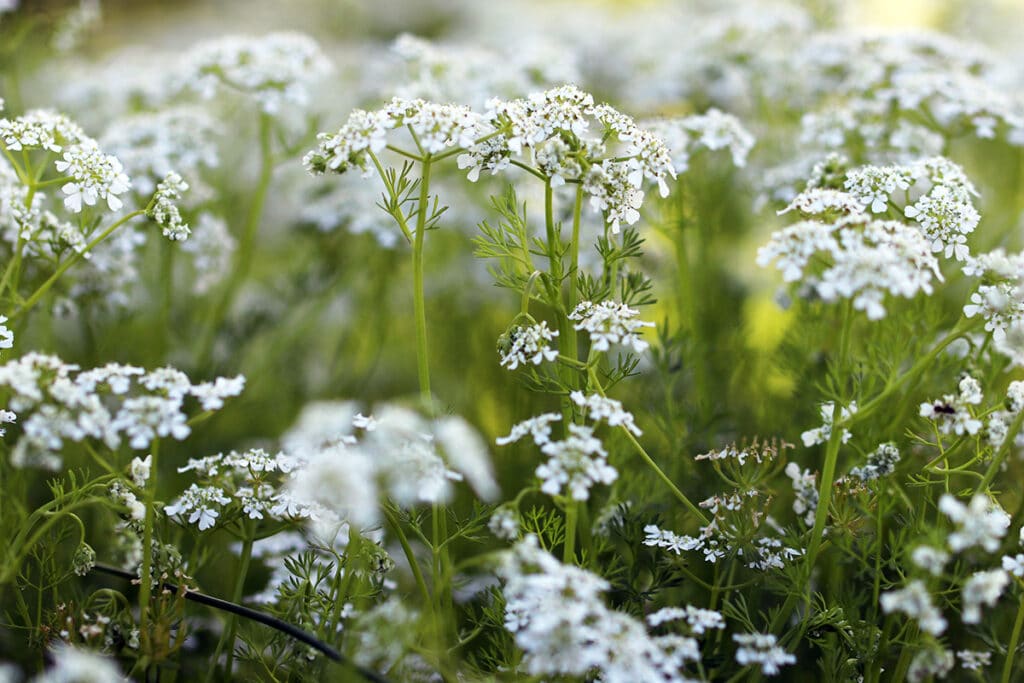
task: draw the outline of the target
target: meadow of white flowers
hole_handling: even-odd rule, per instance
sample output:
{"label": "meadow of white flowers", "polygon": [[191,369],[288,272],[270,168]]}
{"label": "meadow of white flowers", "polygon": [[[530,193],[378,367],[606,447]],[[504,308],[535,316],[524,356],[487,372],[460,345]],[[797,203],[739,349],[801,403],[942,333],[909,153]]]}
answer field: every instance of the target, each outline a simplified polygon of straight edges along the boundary
{"label": "meadow of white flowers", "polygon": [[212,2],[124,14],[95,0],[65,3],[0,0],[0,533],[0,681],[561,681],[642,682],[1024,680],[1024,251],[1024,49],[1018,40],[1024,7],[968,0],[935,3],[931,31],[865,28],[844,3],[824,1],[449,2],[296,0],[241,20],[265,27],[239,34],[196,20]]}

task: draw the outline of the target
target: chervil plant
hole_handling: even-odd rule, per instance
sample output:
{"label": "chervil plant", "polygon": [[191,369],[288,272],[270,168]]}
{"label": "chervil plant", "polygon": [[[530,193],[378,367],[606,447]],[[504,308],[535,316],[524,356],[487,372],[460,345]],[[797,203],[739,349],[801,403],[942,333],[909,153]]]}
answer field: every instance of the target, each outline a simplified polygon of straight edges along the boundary
{"label": "chervil plant", "polygon": [[[943,31],[875,32],[851,24],[829,3],[508,4],[497,7],[406,2],[404,33],[384,45],[370,39],[396,29],[384,8],[302,0],[268,26],[201,40],[175,34],[172,53],[144,45],[112,45],[98,1],[83,0],[62,13],[0,0],[0,534],[0,679],[39,681],[601,681],[605,683],[789,680],[1016,680],[1024,675],[1024,497],[1015,485],[1024,467],[1024,256],[1021,239],[1024,108],[1009,9],[948,7]],[[315,15],[315,37],[289,28]]]}

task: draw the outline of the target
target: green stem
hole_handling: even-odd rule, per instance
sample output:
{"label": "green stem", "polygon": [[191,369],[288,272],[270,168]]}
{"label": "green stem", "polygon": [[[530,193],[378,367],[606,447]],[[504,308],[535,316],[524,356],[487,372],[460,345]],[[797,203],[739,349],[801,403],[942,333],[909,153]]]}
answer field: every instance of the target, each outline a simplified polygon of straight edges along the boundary
{"label": "green stem", "polygon": [[1009,683],[1013,670],[1013,664],[1020,640],[1021,633],[1024,626],[1024,592],[1022,592],[1017,613],[1008,647],[1001,678],[1001,683]]}
{"label": "green stem", "polygon": [[864,405],[844,422],[843,426],[848,427],[863,420],[872,414],[883,402],[894,394],[906,382],[917,377],[930,366],[947,346],[963,336],[981,323],[980,318],[970,319],[964,318],[941,340],[927,353],[919,358],[909,370],[898,377],[889,381],[881,393]]}
{"label": "green stem", "polygon": [[145,213],[144,209],[131,212],[113,224],[97,237],[86,245],[82,252],[77,252],[59,265],[57,269],[10,317],[13,321],[25,314],[46,294],[64,273],[115,231],[130,220]]}
{"label": "green stem", "polygon": [[[216,669],[216,663],[221,653],[226,651],[226,661],[224,671],[225,678],[230,680],[233,666],[235,637],[237,625],[237,617],[233,614],[229,614],[222,636],[218,644],[214,658],[214,664],[208,671],[208,680],[212,680],[213,673]],[[253,536],[247,527],[241,550],[240,562],[232,595],[232,602],[240,604],[243,597],[245,581],[252,554],[253,542]]]}
{"label": "green stem", "polygon": [[159,439],[154,439],[151,451],[150,475],[147,481],[144,492],[145,504],[145,512],[143,532],[142,566],[141,565],[139,594],[140,608],[140,635],[142,642],[142,654],[147,655],[150,650],[150,636],[149,619],[150,600],[152,589],[152,545],[154,521],[155,493],[158,463]]}
{"label": "green stem", "polygon": [[843,428],[837,427],[841,412],[841,406],[838,400],[833,405],[832,422],[833,426],[826,446],[825,461],[822,473],[815,519],[806,555],[807,577],[808,590],[805,600],[809,610],[811,595],[811,576],[827,523],[835,474],[840,446],[842,441]]}
{"label": "green stem", "polygon": [[419,191],[419,200],[417,208],[417,221],[413,244],[413,268],[414,310],[417,346],[417,361],[420,395],[426,409],[432,411],[432,397],[430,383],[424,286],[424,244],[427,221],[431,167],[431,158],[427,155],[424,159]]}
{"label": "green stem", "polygon": [[[627,438],[644,461],[671,491],[678,500],[704,525],[708,525],[710,521],[707,517],[672,481],[645,450],[627,426],[621,425],[620,429]],[[593,367],[590,367],[589,372],[591,385],[602,397],[606,395]]]}
{"label": "green stem", "polygon": [[1024,409],[1015,418],[1011,424],[999,449],[994,456],[981,482],[976,490],[979,492],[985,492],[989,487],[998,473],[1002,464],[1009,453],[1024,422]]}
{"label": "green stem", "polygon": [[417,560],[406,535],[401,527],[400,521],[391,509],[385,505],[382,507],[388,522],[398,539],[408,562],[418,588],[425,605],[432,605],[432,600],[430,591],[428,588]]}
{"label": "green stem", "polygon": [[571,500],[566,503],[565,512],[565,538],[563,552],[563,562],[566,564],[575,564],[575,546],[576,530],[580,503],[575,500]]}
{"label": "green stem", "polygon": [[260,172],[255,191],[249,203],[250,208],[243,228],[235,261],[222,295],[213,309],[199,340],[197,354],[197,365],[202,367],[208,364],[213,348],[217,329],[227,314],[238,292],[249,273],[254,252],[256,239],[274,169],[274,160],[272,152],[272,117],[261,112],[259,119],[259,135],[261,162]]}

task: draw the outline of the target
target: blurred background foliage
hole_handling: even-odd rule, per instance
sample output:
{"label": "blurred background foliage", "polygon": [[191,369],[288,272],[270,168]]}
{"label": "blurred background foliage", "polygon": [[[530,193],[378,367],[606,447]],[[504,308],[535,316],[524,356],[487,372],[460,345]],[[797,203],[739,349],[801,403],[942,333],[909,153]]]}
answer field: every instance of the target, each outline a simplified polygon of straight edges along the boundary
{"label": "blurred background foliage", "polygon": [[[218,335],[210,363],[197,362],[195,347],[207,301],[171,290],[169,311],[163,307],[165,243],[151,238],[145,246],[130,309],[83,306],[77,315],[61,319],[37,315],[15,349],[49,351],[87,367],[115,361],[153,367],[171,363],[198,378],[242,372],[247,390],[184,444],[167,444],[166,491],[179,491],[172,464],[223,450],[273,444],[305,404],[318,399],[353,398],[367,404],[415,395],[416,373],[408,248],[383,248],[371,234],[319,230],[302,215],[316,181],[302,173],[300,157],[312,140],[298,130],[299,152],[284,160],[271,188],[250,278]],[[699,501],[710,493],[690,457],[742,438],[777,436],[798,443],[800,432],[816,423],[824,355],[839,314],[829,306],[780,307],[775,274],[754,266],[755,249],[780,222],[772,209],[755,211],[758,190],[751,177],[794,152],[799,103],[787,111],[784,96],[734,112],[759,136],[750,172],[739,172],[717,155],[697,158],[666,201],[649,200],[642,226],[645,270],[655,282],[657,302],[642,315],[660,325],[638,376],[618,386],[615,393],[645,429],[645,446],[690,497]],[[601,21],[660,11],[655,1],[581,3],[579,28],[567,6],[535,1],[502,8],[472,0],[401,0],[177,1],[103,0],[101,21],[85,30],[77,46],[57,57],[42,36],[0,46],[4,95],[12,112],[37,106],[62,108],[97,135],[111,113],[73,96],[83,72],[111,64],[103,79],[144,82],[152,65],[131,55],[174,54],[207,37],[296,29],[317,37],[336,64],[336,74],[324,82],[315,109],[320,130],[336,130],[353,106],[378,103],[385,94],[369,86],[380,72],[390,41],[402,33],[508,50],[535,33],[587,31],[593,5],[602,5]],[[553,399],[532,394],[498,364],[495,343],[519,309],[518,298],[491,286],[485,265],[471,256],[476,223],[489,218],[488,196],[502,192],[502,178],[468,186],[455,168],[448,169],[440,196],[453,207],[427,242],[427,311],[433,391],[446,410],[465,416],[493,443],[512,423],[555,406]],[[1020,2],[843,2],[819,0],[802,6],[821,27],[844,25],[937,29],[1020,55],[1019,33],[1004,28],[1024,19]],[[1024,202],[1024,155],[1001,141],[953,140],[949,151],[982,189],[982,226],[972,248],[1020,247],[1020,212]],[[229,132],[220,142],[222,163],[203,180],[216,190],[216,209],[236,234],[246,214],[257,169],[255,114],[230,103],[216,110]],[[580,83],[638,118],[673,111],[698,112],[717,101],[708,83],[696,83],[688,100],[650,105],[628,100],[628,72],[619,80]],[[906,322],[884,333],[923,344],[916,336],[933,320],[957,316],[965,291],[946,299],[893,303],[890,318]],[[530,446],[495,449],[499,479],[510,492],[530,480],[538,457]],[[14,22],[57,22],[75,3],[25,0]],[[646,471],[624,479],[614,498],[669,501]],[[214,565],[199,581],[212,594],[226,594],[230,579]],[[612,462],[622,469],[631,467],[613,441]],[[538,197],[524,192],[530,214],[540,211]],[[522,5],[520,21],[495,32],[494,25],[513,18]],[[855,331],[864,336],[877,333],[862,324]],[[174,282],[184,290],[188,284],[179,272]],[[611,54],[627,45],[608,44]]]}

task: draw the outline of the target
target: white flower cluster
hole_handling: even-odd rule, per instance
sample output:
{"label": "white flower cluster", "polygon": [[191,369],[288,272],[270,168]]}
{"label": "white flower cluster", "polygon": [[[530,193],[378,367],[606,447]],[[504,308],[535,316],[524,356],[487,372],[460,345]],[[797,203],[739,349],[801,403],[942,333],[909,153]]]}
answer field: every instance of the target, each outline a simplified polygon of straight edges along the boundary
{"label": "white flower cluster", "polygon": [[32,352],[0,367],[0,386],[11,389],[10,407],[21,419],[21,435],[10,455],[15,466],[40,466],[56,469],[61,465],[59,454],[66,441],[78,442],[94,438],[113,450],[126,441],[131,449],[148,449],[155,438],[185,439],[191,432],[187,419],[185,401],[190,396],[197,398],[203,410],[214,410],[221,406],[224,398],[239,395],[244,385],[243,377],[223,381],[209,389],[206,385],[193,385],[184,373],[169,367],[148,371],[134,366],[114,364],[83,371],[76,365],[65,363],[56,357]]}
{"label": "white flower cluster", "polygon": [[[706,562],[713,564],[726,557],[734,543],[724,531],[726,527],[723,515],[724,511],[735,512],[744,512],[745,505],[742,495],[724,497],[717,496],[702,502],[701,507],[710,508],[715,516],[711,523],[701,529],[698,536],[680,535],[654,525],[644,526],[645,537],[644,545],[661,548],[678,555],[685,551],[697,551],[702,553]],[[747,567],[761,571],[784,568],[789,562],[802,555],[804,551],[786,546],[776,537],[764,536],[754,540],[749,548],[735,547],[736,554],[745,558]],[[755,495],[747,496],[751,502],[757,500]],[[754,512],[755,518],[760,513]]]}
{"label": "white flower cluster", "polygon": [[64,148],[84,142],[88,139],[83,130],[73,121],[64,115],[50,110],[32,110],[14,119],[0,118],[0,142],[8,151],[19,151],[44,150],[56,153],[62,152]]}
{"label": "white flower cluster", "polygon": [[[1024,578],[1024,554],[1019,553],[1014,556],[1004,556],[1002,559],[1002,568],[1017,578]],[[1019,539],[1020,545],[1024,545],[1024,527],[1022,527],[1019,533]]]}
{"label": "white flower cluster", "polygon": [[504,504],[495,509],[488,522],[488,528],[496,537],[503,540],[512,541],[518,539],[521,520],[518,510],[515,505],[509,504]]}
{"label": "white flower cluster", "polygon": [[551,442],[551,423],[562,420],[562,415],[555,413],[546,413],[523,421],[513,426],[508,436],[496,438],[496,445],[505,445],[516,442],[529,434],[539,446]]}
{"label": "white flower cluster", "polygon": [[523,672],[531,676],[585,676],[596,671],[606,683],[633,683],[637,681],[660,681],[680,683],[691,679],[681,672],[686,663],[700,661],[698,640],[674,634],[652,637],[641,622],[626,614],[607,608],[601,595],[611,587],[604,579],[574,566],[564,565],[539,547],[535,537],[529,536],[507,553],[498,575],[504,580],[505,625],[525,655],[521,664]]}
{"label": "white flower cluster", "polygon": [[607,454],[600,439],[594,436],[592,427],[574,424],[568,425],[568,435],[561,441],[552,441],[550,423],[561,419],[560,415],[551,413],[535,417],[513,426],[509,436],[496,439],[499,445],[511,443],[530,435],[543,454],[549,459],[537,467],[534,474],[542,480],[541,490],[551,496],[568,495],[574,500],[582,501],[588,500],[590,489],[597,484],[611,484],[618,478],[618,472],[607,461]]}
{"label": "white flower cluster", "polygon": [[85,205],[92,206],[102,199],[112,211],[118,211],[123,205],[123,201],[117,196],[128,191],[131,186],[130,178],[124,173],[122,163],[116,157],[103,153],[95,141],[89,140],[71,146],[64,151],[62,159],[55,162],[56,169],[72,179],[61,187],[66,196],[64,200],[65,207],[74,213],[80,213]]}
{"label": "white flower cluster", "polygon": [[338,522],[347,520],[360,527],[373,526],[379,519],[378,493],[388,496],[400,505],[408,507],[423,503],[443,503],[452,496],[451,482],[466,479],[483,499],[492,499],[498,494],[484,440],[461,418],[452,416],[430,421],[411,410],[395,405],[381,405],[372,419],[356,414],[354,403],[318,403],[306,407],[292,430],[282,438],[285,449],[297,462],[287,485],[293,500],[304,505],[318,505],[337,516]]}
{"label": "white flower cluster", "polygon": [[157,186],[150,209],[147,214],[151,219],[161,226],[163,235],[173,241],[185,241],[191,233],[189,226],[182,218],[176,203],[190,187],[176,172],[170,172]]}
{"label": "white flower cluster", "polygon": [[883,593],[880,597],[880,603],[883,611],[887,614],[895,612],[902,612],[911,618],[916,619],[921,630],[936,636],[941,634],[945,631],[948,624],[938,608],[933,604],[931,595],[923,582],[919,580],[912,580],[904,588]]}
{"label": "white flower cluster", "polygon": [[944,679],[955,666],[955,658],[953,652],[935,645],[919,650],[914,656],[907,671],[906,680],[916,683],[932,680]]}
{"label": "white flower cluster", "polygon": [[770,634],[751,633],[753,634],[734,634],[733,639],[738,645],[735,657],[737,662],[743,666],[760,665],[762,674],[770,676],[777,675],[781,671],[780,667],[797,663],[796,657],[777,645],[776,637]]}
{"label": "white flower cluster", "polygon": [[858,479],[862,482],[870,482],[889,475],[895,470],[896,465],[900,460],[899,448],[892,442],[880,444],[868,457],[867,463],[862,467],[855,467],[850,470],[850,476]]}
{"label": "white flower cluster", "polygon": [[[115,659],[106,657],[89,650],[78,648],[68,644],[60,643],[51,648],[49,653],[52,663],[48,668],[31,679],[28,683],[93,683],[119,681],[124,680],[122,673]],[[20,677],[13,677],[9,680],[20,680]]]}
{"label": "white flower cluster", "polygon": [[912,298],[920,293],[932,294],[932,279],[942,280],[938,264],[921,232],[898,221],[874,220],[863,214],[840,216],[833,223],[823,223],[815,220],[803,221],[773,233],[768,243],[758,250],[757,263],[763,267],[775,260],[786,282],[801,280],[803,285],[826,302],[834,302],[840,299],[852,299],[854,308],[865,311],[870,320],[879,320],[887,314],[883,301],[886,294],[904,298]]}
{"label": "white flower cluster", "polygon": [[940,576],[951,555],[945,550],[926,545],[922,545],[914,548],[911,554],[911,560],[913,564],[934,576]]}
{"label": "white flower cluster", "polygon": [[709,630],[720,630],[725,628],[725,622],[721,613],[715,610],[699,608],[688,604],[685,608],[673,607],[666,607],[649,614],[646,619],[648,624],[652,627],[657,627],[672,621],[685,620],[692,633],[696,635],[702,635]]}
{"label": "white flower cluster", "polygon": [[974,495],[969,504],[965,505],[949,494],[943,494],[939,501],[938,507],[957,527],[946,539],[951,550],[957,553],[974,546],[979,546],[988,552],[995,552],[999,548],[1001,539],[1005,535],[1010,523],[1010,516],[995,503],[982,494]]}
{"label": "white flower cluster", "polygon": [[964,584],[962,590],[962,619],[964,624],[976,624],[981,621],[981,605],[994,606],[1010,581],[1010,576],[1004,569],[996,569],[988,571],[981,571],[973,573]]}
{"label": "white flower cluster", "polygon": [[654,327],[654,323],[636,320],[639,311],[629,308],[626,304],[606,301],[595,304],[589,301],[583,301],[568,315],[569,319],[575,321],[574,329],[578,331],[586,331],[590,337],[592,348],[598,351],[608,351],[612,344],[628,347],[637,353],[643,353],[650,344],[642,339],[640,330],[644,327]]}
{"label": "white flower cluster", "polygon": [[963,668],[970,671],[980,671],[991,664],[992,656],[992,652],[982,651],[963,650],[956,652],[956,657],[960,660]]}
{"label": "white flower cluster", "polygon": [[514,371],[521,365],[539,365],[545,361],[552,361],[558,358],[558,348],[552,348],[550,344],[559,335],[559,331],[549,329],[545,320],[539,323],[525,327],[521,326],[516,326],[504,335],[499,341],[500,365]]}
{"label": "white flower cluster", "polygon": [[[670,191],[666,180],[676,177],[670,151],[656,135],[640,126],[630,117],[605,104],[595,104],[592,96],[569,84],[531,95],[523,99],[505,101],[497,99],[490,101],[485,116],[499,133],[497,137],[469,150],[457,160],[461,168],[470,169],[470,178],[476,178],[483,169],[493,173],[509,165],[511,155],[530,151],[535,165],[551,178],[553,186],[572,180],[581,182],[593,208],[603,213],[613,233],[618,233],[622,222],[631,225],[639,220],[639,210],[644,198],[644,180],[656,182],[663,197]],[[614,138],[623,148],[613,152],[607,147]]]}
{"label": "white flower cluster", "polygon": [[[676,177],[671,154],[659,137],[608,105],[596,104],[592,96],[568,84],[514,100],[492,99],[483,115],[463,106],[415,99],[394,98],[388,106],[376,111],[355,110],[336,135],[320,134],[318,147],[307,154],[303,161],[310,174],[343,173],[354,168],[370,172],[370,155],[386,149],[388,131],[406,126],[412,130],[417,147],[425,154],[435,154],[451,148],[463,149],[457,160],[459,168],[468,169],[468,178],[475,182],[483,170],[493,174],[511,166],[512,158],[529,153],[532,162],[554,186],[577,181],[589,197],[591,206],[602,213],[615,234],[623,222],[630,226],[639,220],[639,209],[644,199],[644,181],[656,182],[663,197],[669,192],[668,180]],[[723,133],[705,125],[704,144],[723,144]],[[616,150],[608,149],[611,142],[618,143]]]}
{"label": "white flower cluster", "polygon": [[404,237],[392,217],[379,209],[380,193],[377,187],[357,176],[347,174],[333,179],[328,183],[311,189],[303,202],[300,214],[302,222],[311,226],[321,233],[331,233],[341,228],[354,235],[370,234],[384,249],[395,249]]}
{"label": "white flower cluster", "polygon": [[1007,254],[1001,248],[968,260],[963,269],[966,275],[981,278],[983,283],[971,294],[970,303],[964,306],[964,315],[969,318],[980,315],[985,321],[985,329],[991,332],[996,350],[1007,357],[1013,365],[1024,365],[1024,253]]}
{"label": "white flower cluster", "polygon": [[574,53],[564,45],[526,40],[517,41],[513,48],[497,52],[474,45],[445,44],[440,45],[416,36],[403,34],[391,45],[391,52],[400,58],[405,71],[395,94],[405,98],[421,98],[443,102],[465,102],[475,107],[484,105],[493,96],[519,97],[556,83],[577,82],[580,78]]}
{"label": "white flower cluster", "polygon": [[418,99],[393,98],[384,108],[374,111],[354,110],[344,125],[333,135],[322,133],[318,136],[318,147],[305,155],[302,163],[311,174],[318,175],[329,172],[344,173],[356,167],[368,174],[370,167],[370,154],[377,154],[386,148],[388,131],[408,126],[416,136],[416,141],[426,153],[434,154],[453,147],[469,147],[478,138],[492,131],[481,115],[464,106],[436,103]]}
{"label": "white flower cluster", "polygon": [[980,431],[983,425],[982,421],[974,416],[971,407],[979,405],[983,397],[981,387],[977,380],[966,374],[960,381],[958,387],[960,393],[944,395],[941,399],[921,404],[919,415],[935,422],[940,432],[944,434],[955,434],[959,436],[964,434],[975,435]]}
{"label": "white flower cluster", "polygon": [[255,101],[264,113],[274,115],[282,112],[286,105],[303,106],[308,104],[312,86],[332,71],[331,63],[322,52],[316,41],[306,35],[293,32],[280,32],[258,37],[244,36],[226,36],[198,44],[186,53],[176,75],[179,88],[194,90],[206,99],[212,98],[220,91],[239,92]]}
{"label": "white flower cluster", "polygon": [[9,349],[13,347],[14,341],[14,333],[5,325],[8,321],[7,316],[0,315],[0,349]]}
{"label": "white flower cluster", "polygon": [[653,133],[663,140],[671,155],[674,169],[677,175],[688,171],[690,157],[702,147],[712,151],[728,149],[733,163],[736,167],[744,167],[755,141],[753,136],[734,115],[724,113],[714,107],[703,114],[669,119],[658,119],[642,121],[640,125]]}
{"label": "white flower cluster", "polygon": [[794,210],[807,217],[814,217],[824,220],[841,216],[863,214],[866,206],[856,197],[850,193],[830,188],[809,187],[796,196],[786,207],[777,212],[780,216]]}
{"label": "white flower cluster", "polygon": [[808,526],[813,526],[817,509],[819,496],[817,485],[817,476],[806,469],[802,470],[795,462],[789,462],[785,469],[785,474],[791,479],[794,493],[793,510],[797,515],[802,515],[803,522]]}
{"label": "white flower cluster", "polygon": [[177,172],[189,177],[197,177],[201,170],[216,168],[219,164],[219,155],[216,140],[221,131],[221,125],[199,107],[175,106],[153,112],[138,113],[117,119],[110,123],[101,139],[102,146],[120,159],[133,181],[134,189],[142,195],[152,194],[158,182],[172,172]]}
{"label": "white flower cluster", "polygon": [[241,452],[233,451],[227,454],[219,454],[198,459],[190,459],[187,465],[178,468],[179,473],[194,472],[200,482],[191,484],[183,494],[164,509],[166,514],[188,519],[188,523],[197,523],[201,532],[215,525],[227,506],[234,504],[228,515],[229,521],[234,514],[256,520],[268,517],[275,519],[308,518],[311,514],[309,507],[293,501],[287,492],[279,490],[278,481],[280,475],[287,475],[296,465],[295,460],[283,453],[272,455],[259,448]]}
{"label": "white flower cluster", "polygon": [[193,290],[198,294],[204,294],[219,283],[229,273],[233,255],[237,247],[237,242],[230,232],[224,219],[204,211],[199,216],[187,240],[183,243],[181,249],[192,256],[194,273],[193,282]]}
{"label": "white flower cluster", "polygon": [[586,396],[580,391],[572,391],[569,398],[576,406],[587,409],[587,418],[595,422],[604,422],[610,426],[621,426],[637,436],[642,435],[642,431],[636,426],[633,414],[623,409],[621,402],[596,394]]}
{"label": "white flower cluster", "polygon": [[[14,119],[0,118],[0,144],[7,152],[20,151],[26,154],[37,149],[61,156],[54,161],[54,168],[66,179],[61,188],[64,195],[64,206],[70,212],[78,214],[87,206],[94,206],[101,200],[113,211],[119,211],[123,205],[122,195],[131,188],[131,182],[118,158],[103,151],[95,140],[87,136],[78,125],[62,114],[47,110],[34,110]],[[0,209],[0,213],[9,212],[30,233],[24,236],[39,242],[43,233],[57,233],[65,242],[72,244],[82,241],[81,234],[74,228],[56,226],[58,220],[49,213],[40,215],[35,203],[28,205],[23,201],[18,209]],[[43,222],[52,225],[50,230],[44,230]],[[44,193],[37,193],[40,204]]]}
{"label": "white flower cluster", "polygon": [[[835,406],[833,402],[824,402],[819,407],[819,412],[823,423],[821,427],[803,432],[801,436],[804,445],[809,448],[827,442],[831,437],[833,426],[833,415]],[[857,413],[858,407],[854,400],[848,406],[840,408],[840,420],[844,422]],[[842,443],[847,443],[852,436],[851,432],[844,427],[841,437]]]}
{"label": "white flower cluster", "polygon": [[966,237],[977,227],[980,217],[971,200],[979,194],[960,166],[942,157],[932,157],[905,165],[883,166],[867,166],[848,171],[845,183],[845,189],[876,213],[887,212],[891,196],[898,193],[909,195],[912,191],[918,194],[916,201],[906,203],[902,214],[918,223],[933,252],[943,252],[945,257],[963,261],[970,255]]}

